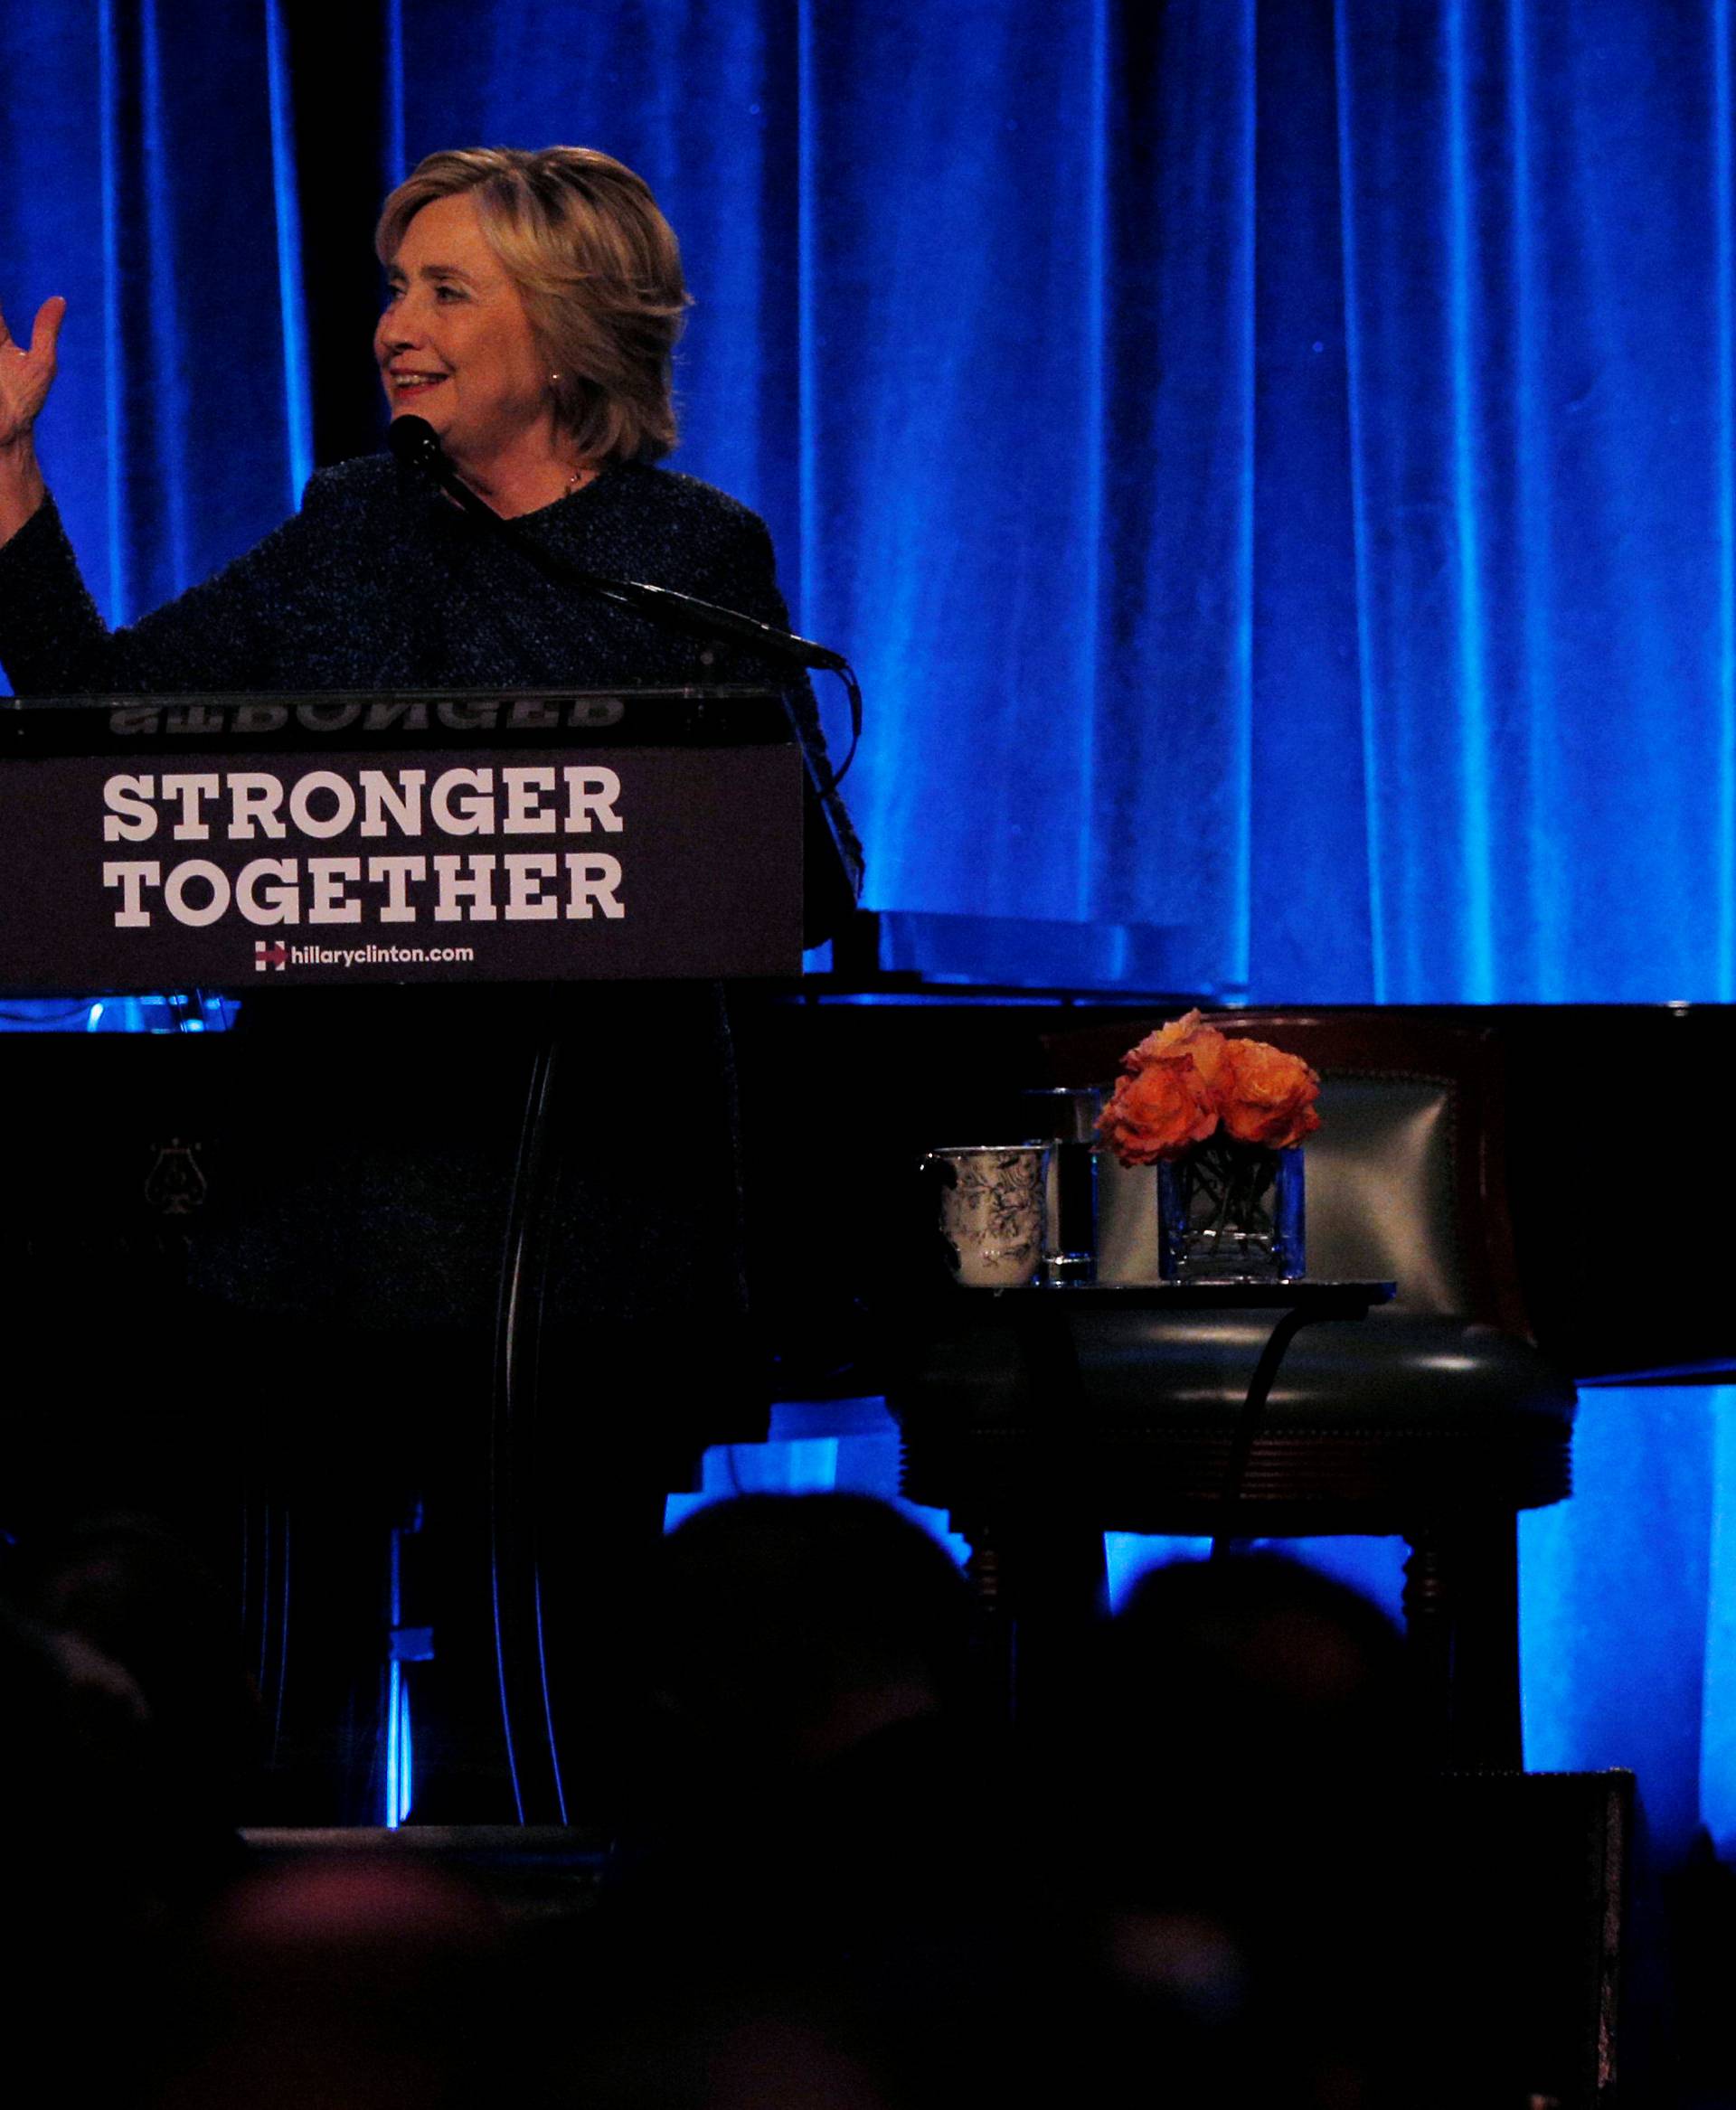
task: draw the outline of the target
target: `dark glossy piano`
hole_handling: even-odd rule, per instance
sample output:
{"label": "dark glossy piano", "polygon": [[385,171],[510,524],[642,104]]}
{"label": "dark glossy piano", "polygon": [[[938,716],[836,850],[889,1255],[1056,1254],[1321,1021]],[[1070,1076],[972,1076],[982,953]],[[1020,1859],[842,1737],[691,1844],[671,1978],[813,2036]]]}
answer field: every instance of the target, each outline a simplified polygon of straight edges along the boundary
{"label": "dark glossy piano", "polygon": [[[308,1152],[328,1149],[335,1170],[372,1148],[391,1157],[437,1134],[457,1155],[509,1156],[523,1092],[521,1042],[539,1003],[533,989],[481,990],[456,1040],[451,990],[288,988],[241,989],[235,1030],[200,1035],[0,1035],[10,1200],[0,1237],[13,1257],[7,1281],[59,1279],[65,1314],[52,1323],[38,1302],[29,1314],[38,1337],[65,1342],[61,1382],[71,1383],[104,1303],[125,1303],[139,1383],[167,1382],[175,1396],[198,1391],[198,1360],[176,1330],[176,1282],[234,1276],[225,1252],[292,1176],[304,1182]],[[731,997],[741,1087],[755,1293],[771,1389],[788,1399],[875,1391],[879,1332],[931,1263],[928,1204],[917,1161],[935,1143],[999,1139],[1029,1132],[1028,1090],[1049,1082],[1044,1041],[1056,1032],[1125,1023],[1127,1044],[1186,998],[1107,1003],[1093,996],[858,985],[825,976],[739,985]],[[1493,1040],[1505,1093],[1506,1182],[1523,1297],[1540,1346],[1581,1382],[1705,1383],[1736,1373],[1736,1220],[1723,1182],[1725,1146],[1675,1138],[1680,1107],[1713,1106],[1736,1053],[1736,1009],[1678,1005],[1444,1008]],[[1643,1147],[1626,1136],[1637,1106],[1650,1125]],[[479,1223],[475,1267],[497,1266]],[[337,1134],[343,1105],[354,1103],[357,1122]]]}

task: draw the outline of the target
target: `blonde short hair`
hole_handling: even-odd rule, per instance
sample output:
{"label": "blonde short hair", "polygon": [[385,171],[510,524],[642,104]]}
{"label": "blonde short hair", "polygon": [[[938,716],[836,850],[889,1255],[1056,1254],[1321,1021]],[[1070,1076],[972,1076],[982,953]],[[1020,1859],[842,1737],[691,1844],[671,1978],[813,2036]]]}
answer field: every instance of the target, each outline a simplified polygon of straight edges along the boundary
{"label": "blonde short hair", "polygon": [[374,236],[377,254],[389,266],[414,214],[437,198],[473,193],[484,234],[521,295],[540,348],[548,357],[555,415],[583,458],[593,462],[659,459],[676,444],[676,426],[672,396],[672,357],[688,302],[676,239],[643,180],[610,155],[583,147],[552,146],[538,151],[489,148],[439,152],[428,156],[385,201]]}

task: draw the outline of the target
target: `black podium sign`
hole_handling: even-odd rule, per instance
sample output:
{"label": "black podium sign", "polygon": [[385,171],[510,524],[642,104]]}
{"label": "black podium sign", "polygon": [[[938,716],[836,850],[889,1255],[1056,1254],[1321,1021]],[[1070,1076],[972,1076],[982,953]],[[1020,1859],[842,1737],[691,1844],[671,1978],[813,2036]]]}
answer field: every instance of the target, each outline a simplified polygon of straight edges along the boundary
{"label": "black podium sign", "polygon": [[[315,745],[320,725],[338,730],[333,704],[313,704],[298,735],[281,703],[236,699],[195,719],[136,705],[88,718],[104,751],[71,752],[66,711],[37,721],[59,734],[0,763],[0,986],[17,992],[278,984],[767,976],[800,971],[804,759],[788,731],[769,736],[765,715],[722,713],[665,709],[661,717],[590,711],[429,724],[419,738],[375,703],[376,730]],[[268,739],[246,740],[247,711]]]}

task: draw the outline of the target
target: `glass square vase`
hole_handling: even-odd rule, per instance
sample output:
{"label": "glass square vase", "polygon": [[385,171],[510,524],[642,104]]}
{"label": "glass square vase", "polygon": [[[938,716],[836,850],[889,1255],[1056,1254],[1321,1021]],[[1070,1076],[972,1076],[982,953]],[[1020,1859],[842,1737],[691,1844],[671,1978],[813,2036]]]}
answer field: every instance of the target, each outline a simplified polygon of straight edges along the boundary
{"label": "glass square vase", "polygon": [[1158,1165],[1159,1272],[1164,1281],[1258,1283],[1293,1280],[1305,1274],[1304,1153],[1300,1147],[1277,1150],[1218,1135]]}

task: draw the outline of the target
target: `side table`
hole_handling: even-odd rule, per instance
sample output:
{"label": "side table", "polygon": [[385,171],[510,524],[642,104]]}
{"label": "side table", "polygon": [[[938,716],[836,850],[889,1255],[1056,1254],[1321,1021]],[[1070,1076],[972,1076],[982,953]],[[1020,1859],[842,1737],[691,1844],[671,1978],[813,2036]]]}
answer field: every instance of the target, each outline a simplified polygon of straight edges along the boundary
{"label": "side table", "polygon": [[1393,1282],[1373,1277],[1268,1284],[1048,1286],[995,1292],[943,1287],[909,1309],[887,1395],[901,1433],[904,1493],[945,1511],[973,1550],[969,1565],[1005,1707],[1015,1718],[1061,1719],[1079,1696],[1082,1658],[1104,1586],[1103,1534],[1108,1531],[1212,1537],[1220,1557],[1240,1541],[1344,1533],[1403,1537],[1410,1548],[1404,1605],[1423,1744],[1445,1765],[1516,1767],[1521,1757],[1517,1673],[1516,1514],[1566,1493],[1572,1392],[1528,1343],[1458,1315],[1392,1308]]}

